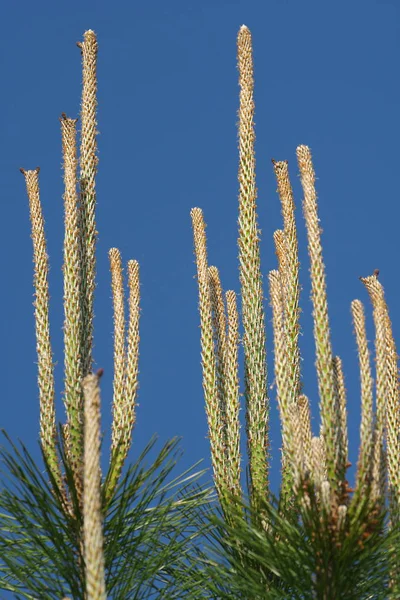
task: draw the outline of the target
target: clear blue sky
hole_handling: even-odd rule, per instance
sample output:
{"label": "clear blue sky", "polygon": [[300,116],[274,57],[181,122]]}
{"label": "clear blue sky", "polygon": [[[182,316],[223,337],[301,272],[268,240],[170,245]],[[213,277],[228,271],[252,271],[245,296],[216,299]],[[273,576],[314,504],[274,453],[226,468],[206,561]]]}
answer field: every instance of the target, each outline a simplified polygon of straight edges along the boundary
{"label": "clear blue sky", "polygon": [[[63,227],[60,114],[79,115],[81,73],[80,54],[75,44],[89,27],[97,32],[99,44],[98,69],[99,80],[98,273],[95,332],[95,365],[103,368],[103,427],[109,432],[112,394],[112,310],[107,251],[112,245],[120,248],[125,262],[132,257],[140,261],[142,297],[139,404],[132,452],[135,457],[154,432],[164,441],[175,435],[183,436],[183,468],[202,458],[209,467],[209,449],[201,379],[198,300],[189,209],[202,206],[206,218],[210,263],[219,266],[224,288],[239,291],[237,261],[237,150],[236,129],[238,98],[236,59],[236,34],[243,22],[252,30],[254,47],[259,223],[262,230],[262,269],[265,276],[276,264],[272,234],[282,224],[271,159],[288,159],[296,198],[302,266],[302,345],[305,391],[314,400],[314,433],[319,430],[307,252],[295,151],[298,144],[310,145],[317,173],[334,350],[343,359],[347,388],[352,462],[356,464],[360,405],[358,365],[349,304],[354,297],[364,300],[368,308],[369,339],[373,339],[372,317],[366,292],[357,278],[379,268],[399,341],[400,331],[398,256],[400,215],[398,181],[400,122],[399,118],[400,8],[398,1],[237,0],[183,0],[135,2],[71,0],[67,3],[25,0],[4,4],[0,26],[2,96],[0,157],[2,217],[0,221],[1,266],[3,290],[1,296],[1,360],[3,377],[0,424],[15,439],[19,436],[36,455],[39,420],[32,289],[32,249],[27,196],[19,167],[30,169],[40,165],[41,191],[51,265],[51,324],[56,367],[58,420],[64,420],[61,398],[63,371],[62,253]],[[271,434],[273,454],[271,477],[276,490],[280,467],[279,454],[280,437],[275,395],[271,395]],[[273,355],[270,306],[266,300],[268,364],[272,383]],[[108,451],[108,432],[103,450]]]}

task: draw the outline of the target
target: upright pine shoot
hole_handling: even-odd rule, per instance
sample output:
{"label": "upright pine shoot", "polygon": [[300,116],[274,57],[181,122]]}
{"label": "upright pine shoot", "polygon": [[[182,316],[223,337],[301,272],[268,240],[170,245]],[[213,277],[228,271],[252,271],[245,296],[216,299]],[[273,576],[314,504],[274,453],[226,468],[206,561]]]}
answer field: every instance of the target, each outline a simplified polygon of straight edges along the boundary
{"label": "upright pine shoot", "polygon": [[256,201],[255,162],[254,101],[253,97],[254,89],[252,46],[251,33],[245,25],[239,31],[237,43],[240,95],[239,120],[239,237],[238,241],[239,249],[241,293],[242,301],[243,340],[245,367],[245,390],[247,435],[252,502],[256,505],[259,498],[266,499],[268,495],[268,412],[265,322],[263,300],[262,277],[260,265],[259,233],[257,224]]}
{"label": "upright pine shoot", "polygon": [[101,429],[100,416],[100,398],[99,375],[90,374],[83,379],[84,403],[84,478],[83,513],[83,529],[85,576],[86,580],[86,600],[106,600],[105,573],[103,547],[103,521],[101,499],[101,479],[100,456]]}
{"label": "upright pine shoot", "polygon": [[317,371],[320,403],[321,425],[321,432],[325,445],[327,470],[329,483],[335,489],[340,479],[339,470],[339,446],[338,442],[339,418],[337,398],[335,392],[335,384],[328,314],[326,287],[325,267],[322,256],[321,236],[317,206],[317,197],[315,189],[315,176],[310,151],[307,146],[298,146],[297,155],[304,196],[303,207],[307,230],[309,252],[314,325],[314,334],[316,349],[316,367]]}
{"label": "upright pine shoot", "polygon": [[91,372],[92,365],[93,333],[93,306],[95,286],[96,261],[95,256],[96,240],[97,236],[95,219],[96,195],[95,181],[98,161],[96,136],[97,132],[96,112],[97,108],[97,52],[98,48],[96,36],[92,30],[87,30],[84,35],[84,41],[77,44],[81,48],[82,58],[83,80],[81,110],[81,136],[80,159],[80,204],[81,258],[81,276],[82,328],[83,332],[82,343],[82,375],[84,376]]}
{"label": "upright pine shoot", "polygon": [[370,357],[368,346],[365,323],[365,318],[363,304],[358,300],[354,300],[351,304],[351,308],[358,352],[361,383],[361,414],[360,437],[360,446],[357,470],[356,487],[354,497],[358,501],[371,489],[372,479],[372,472],[374,445],[373,392],[373,381],[371,372]]}
{"label": "upright pine shoot", "polygon": [[386,491],[387,476],[386,465],[386,454],[384,443],[386,432],[386,416],[387,406],[386,402],[387,388],[386,338],[386,313],[383,295],[383,289],[375,275],[360,279],[367,289],[373,308],[373,315],[375,330],[376,379],[376,405],[375,438],[374,459],[373,470],[374,496],[382,501]]}
{"label": "upright pine shoot", "polygon": [[240,480],[241,466],[240,441],[240,426],[239,415],[240,411],[239,388],[238,365],[239,321],[237,306],[236,295],[234,291],[228,290],[226,296],[228,330],[225,360],[225,382],[226,416],[227,458],[227,464],[230,470],[230,488],[232,493],[239,497],[243,496],[242,495]]}
{"label": "upright pine shoot", "polygon": [[139,335],[140,298],[139,265],[137,261],[133,260],[128,261],[129,315],[128,331],[126,341],[125,339],[124,298],[121,257],[118,249],[114,248],[109,251],[112,279],[112,283],[114,307],[114,390],[112,436],[110,467],[105,483],[106,495],[106,502],[108,503],[114,492],[131,445],[133,428],[135,420],[135,410],[138,385]]}
{"label": "upright pine shoot", "polygon": [[34,274],[36,347],[38,360],[38,379],[40,410],[40,437],[44,455],[61,490],[61,474],[56,445],[56,429],[54,395],[55,397],[53,355],[51,346],[49,318],[49,285],[48,281],[49,265],[44,228],[44,221],[40,199],[39,182],[39,168],[29,171],[21,170],[25,178],[27,193],[29,202],[33,247]]}
{"label": "upright pine shoot", "polygon": [[226,321],[224,301],[222,288],[218,270],[216,266],[209,266],[208,272],[210,291],[210,296],[212,311],[212,318],[213,324],[217,382],[221,422],[223,429],[224,443],[227,444],[226,401],[225,385],[226,379]]}
{"label": "upright pine shoot", "polygon": [[114,370],[113,393],[113,410],[112,433],[112,447],[115,448],[118,444],[124,418],[124,400],[125,392],[124,388],[126,373],[126,354],[124,292],[122,266],[121,256],[118,248],[110,248],[109,253],[110,266],[112,285],[112,292],[114,312]]}
{"label": "upright pine shoot", "polygon": [[68,119],[64,113],[60,120],[61,126],[63,155],[64,161],[64,224],[65,228],[63,273],[64,277],[64,384],[64,399],[67,415],[66,433],[65,437],[67,454],[70,460],[74,473],[76,489],[80,500],[82,499],[82,476],[80,466],[82,462],[82,446],[83,426],[81,416],[83,408],[83,400],[81,383],[82,373],[81,354],[82,332],[81,306],[80,299],[81,272],[80,265],[80,237],[78,212],[77,179],[76,119]]}
{"label": "upright pine shoot", "polygon": [[203,386],[208,424],[211,452],[211,457],[216,488],[223,505],[226,492],[229,484],[228,469],[226,462],[226,456],[224,444],[224,419],[220,409],[217,376],[216,358],[215,353],[211,295],[206,242],[205,225],[201,209],[194,207],[191,211],[198,281],[201,340],[201,348],[203,379]]}
{"label": "upright pine shoot", "polygon": [[126,457],[131,443],[132,432],[135,421],[135,417],[136,401],[139,383],[138,384],[139,366],[139,345],[140,339],[139,330],[140,308],[140,290],[139,267],[138,261],[130,259],[127,265],[128,269],[129,307],[129,317],[127,337],[127,367],[124,390],[125,390],[125,407],[124,420],[122,424],[122,433],[124,437],[123,451],[124,461]]}
{"label": "upright pine shoot", "polygon": [[300,392],[300,353],[298,341],[300,331],[299,320],[300,309],[299,305],[300,295],[299,272],[298,244],[295,217],[295,208],[292,189],[290,182],[287,161],[273,161],[273,164],[278,186],[278,192],[280,199],[284,224],[283,237],[283,250],[285,258],[285,278],[282,283],[283,287],[283,295],[285,306],[285,332],[289,375],[292,385],[290,403],[295,403]]}

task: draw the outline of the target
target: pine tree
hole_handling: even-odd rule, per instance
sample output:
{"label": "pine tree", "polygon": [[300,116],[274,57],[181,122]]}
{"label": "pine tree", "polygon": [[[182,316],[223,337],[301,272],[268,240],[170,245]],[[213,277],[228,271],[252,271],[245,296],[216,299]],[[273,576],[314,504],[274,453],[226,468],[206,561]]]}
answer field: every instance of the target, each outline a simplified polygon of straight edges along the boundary
{"label": "pine tree", "polygon": [[399,550],[398,533],[399,495],[399,384],[396,348],[384,292],[377,273],[361,279],[371,298],[375,326],[376,380],[375,403],[363,303],[354,299],[352,311],[360,365],[362,418],[360,448],[355,489],[350,488],[346,474],[349,465],[345,383],[342,360],[334,354],[331,341],[326,282],[314,171],[310,148],[301,144],[296,151],[303,193],[303,211],[307,232],[320,415],[319,435],[312,435],[309,398],[303,393],[299,344],[299,265],[295,207],[287,161],[272,161],[282,210],[283,226],[274,235],[278,266],[269,272],[269,297],[273,316],[274,373],[283,439],[280,492],[277,499],[270,492],[268,472],[269,446],[268,428],[269,408],[260,241],[256,204],[254,106],[254,84],[251,33],[243,25],[238,33],[239,105],[239,269],[241,293],[244,363],[244,386],[248,463],[247,494],[240,484],[241,464],[239,430],[238,321],[235,292],[230,290],[224,295],[218,268],[208,265],[204,217],[200,207],[191,210],[198,280],[204,396],[208,423],[214,480],[220,503],[220,515],[210,538],[210,548],[219,558],[218,568],[209,569],[214,597],[255,599],[270,598],[350,599],[399,597]]}

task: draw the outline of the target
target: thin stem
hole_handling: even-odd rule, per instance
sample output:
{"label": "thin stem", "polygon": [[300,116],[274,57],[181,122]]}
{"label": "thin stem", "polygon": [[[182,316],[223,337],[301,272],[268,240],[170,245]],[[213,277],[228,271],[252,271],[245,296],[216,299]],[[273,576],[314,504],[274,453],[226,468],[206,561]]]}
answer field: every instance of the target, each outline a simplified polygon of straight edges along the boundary
{"label": "thin stem", "polygon": [[223,426],[224,443],[227,443],[226,403],[225,387],[226,379],[226,366],[225,362],[226,346],[226,319],[222,288],[218,269],[214,266],[209,266],[208,271],[210,290],[210,295],[212,310],[212,315],[214,336],[216,365],[217,382],[221,419]]}
{"label": "thin stem", "polygon": [[243,340],[245,367],[245,382],[246,414],[251,495],[253,505],[257,505],[258,499],[267,497],[269,489],[268,484],[268,414],[267,379],[265,336],[265,321],[263,301],[262,278],[260,263],[259,236],[256,207],[254,107],[254,83],[251,32],[243,25],[239,32],[237,42],[240,94],[239,121],[239,182],[240,186],[239,197],[239,252],[243,326],[244,330]]}
{"label": "thin stem", "polygon": [[240,408],[239,391],[238,358],[239,326],[239,320],[236,299],[236,295],[234,291],[230,290],[226,292],[227,315],[228,321],[228,332],[226,350],[226,369],[225,373],[226,405],[227,443],[227,463],[230,469],[230,479],[231,491],[235,494],[240,497],[242,494],[240,482],[241,464],[240,443],[240,425],[239,416]]}
{"label": "thin stem", "polygon": [[194,239],[199,295],[199,301],[201,336],[201,348],[203,379],[203,384],[211,450],[211,456],[216,488],[222,502],[229,483],[229,478],[226,469],[226,458],[223,437],[223,426],[218,399],[218,390],[214,344],[214,339],[207,255],[205,225],[201,208],[192,208],[191,213]]}
{"label": "thin stem", "polygon": [[278,186],[278,191],[281,203],[284,223],[283,240],[283,248],[285,264],[283,287],[283,294],[285,305],[285,330],[287,349],[289,376],[293,384],[293,401],[297,400],[301,388],[300,375],[300,353],[298,342],[300,331],[299,319],[300,311],[299,305],[300,297],[299,270],[298,244],[295,217],[295,207],[288,169],[288,161],[273,161],[273,164]]}
{"label": "thin stem", "polygon": [[33,246],[34,264],[35,313],[36,347],[38,362],[38,379],[40,410],[40,437],[43,450],[51,471],[61,490],[62,482],[60,466],[56,446],[56,439],[54,371],[53,355],[51,346],[49,316],[49,286],[48,281],[49,267],[44,226],[44,221],[40,199],[39,182],[39,168],[30,171],[20,170],[24,174],[29,204]]}
{"label": "thin stem", "polygon": [[116,248],[109,249],[109,256],[112,286],[113,307],[114,319],[114,370],[113,393],[113,411],[112,434],[112,450],[116,448],[120,437],[124,418],[124,387],[126,372],[125,324],[124,295],[122,265],[120,251]]}
{"label": "thin stem", "polygon": [[82,334],[82,371],[83,377],[92,370],[93,328],[93,320],[94,316],[93,305],[94,298],[96,262],[95,253],[97,233],[95,216],[96,198],[95,180],[98,162],[96,137],[97,131],[96,111],[97,107],[97,76],[96,72],[97,64],[97,53],[98,49],[96,35],[91,29],[84,33],[84,42],[77,45],[81,48],[82,58],[83,80],[81,111],[80,183],[80,210],[79,215],[81,254],[81,270]]}
{"label": "thin stem", "polygon": [[65,387],[64,400],[67,416],[67,424],[68,434],[66,438],[66,450],[74,473],[75,485],[80,503],[82,499],[83,487],[81,470],[83,446],[83,425],[82,421],[83,397],[81,383],[82,367],[81,358],[82,352],[81,309],[80,294],[81,276],[78,211],[77,178],[76,119],[68,119],[64,113],[60,120],[61,126],[64,167],[64,223],[65,227],[63,272],[64,278],[64,360],[65,370],[64,383]]}
{"label": "thin stem", "polygon": [[339,417],[336,398],[330,334],[327,301],[325,267],[323,260],[320,228],[317,205],[317,197],[315,187],[315,175],[312,163],[311,152],[307,146],[298,146],[297,151],[297,156],[304,195],[303,208],[306,223],[308,240],[308,249],[310,258],[311,288],[311,294],[313,306],[314,332],[316,351],[316,364],[318,379],[321,421],[321,434],[325,441],[326,461],[329,481],[333,492],[337,489],[339,477],[339,449],[338,445]]}
{"label": "thin stem", "polygon": [[103,520],[101,502],[100,438],[101,433],[100,416],[100,398],[99,375],[88,374],[83,381],[84,401],[84,485],[83,508],[84,558],[86,578],[86,600],[106,600],[105,575],[103,547]]}

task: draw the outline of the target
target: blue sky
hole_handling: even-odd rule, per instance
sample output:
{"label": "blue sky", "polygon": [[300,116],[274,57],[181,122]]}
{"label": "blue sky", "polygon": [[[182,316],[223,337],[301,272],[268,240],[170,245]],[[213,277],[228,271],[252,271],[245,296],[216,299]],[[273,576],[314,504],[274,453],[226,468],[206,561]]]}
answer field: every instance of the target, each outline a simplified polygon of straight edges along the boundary
{"label": "blue sky", "polygon": [[[395,335],[400,340],[398,254],[400,213],[398,191],[400,89],[397,75],[400,61],[399,2],[381,1],[253,0],[183,0],[135,2],[116,1],[22,2],[3,6],[0,41],[2,83],[0,165],[2,185],[2,218],[0,222],[1,265],[3,288],[1,296],[1,359],[3,380],[0,424],[15,439],[19,436],[37,456],[39,418],[33,312],[32,257],[28,203],[19,166],[28,169],[41,165],[40,182],[50,259],[51,323],[56,368],[58,420],[64,420],[61,398],[63,371],[62,253],[63,227],[60,114],[79,115],[81,73],[80,54],[75,45],[87,28],[95,29],[99,41],[98,74],[99,78],[98,273],[95,332],[95,365],[106,370],[102,382],[104,451],[108,452],[112,389],[112,308],[107,251],[114,245],[121,250],[124,262],[133,257],[140,262],[142,295],[139,404],[132,453],[136,457],[154,432],[164,441],[175,435],[183,436],[181,470],[202,458],[209,467],[209,448],[201,380],[199,319],[190,213],[193,206],[203,207],[206,222],[210,263],[219,266],[224,288],[239,291],[237,248],[237,123],[238,93],[236,61],[236,34],[243,22],[252,30],[254,50],[259,224],[262,231],[261,258],[267,296],[267,272],[276,266],[272,234],[282,223],[271,159],[288,160],[296,200],[302,268],[302,346],[305,392],[312,398],[314,409],[313,429],[318,433],[317,396],[306,241],[295,152],[297,144],[309,144],[314,156],[327,271],[329,305],[334,351],[343,359],[348,395],[351,461],[356,464],[360,407],[358,366],[349,302],[358,297],[367,304],[369,340],[373,340],[372,318],[367,295],[358,277],[379,268],[393,319]],[[272,483],[276,491],[280,468],[280,436],[276,399],[271,394]],[[272,383],[273,356],[271,310],[266,299],[268,364]]]}

